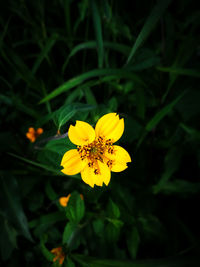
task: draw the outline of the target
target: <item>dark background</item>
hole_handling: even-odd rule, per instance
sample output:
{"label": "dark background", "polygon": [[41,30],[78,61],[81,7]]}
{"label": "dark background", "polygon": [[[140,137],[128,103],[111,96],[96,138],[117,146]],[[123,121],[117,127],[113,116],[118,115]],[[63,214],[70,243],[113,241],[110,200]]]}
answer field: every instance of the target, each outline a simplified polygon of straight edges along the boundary
{"label": "dark background", "polygon": [[[200,14],[196,1],[111,1],[86,0],[34,1],[0,1],[0,114],[1,118],[0,147],[1,165],[0,176],[0,249],[3,266],[52,266],[51,249],[62,245],[66,255],[64,266],[139,266],[199,266],[199,200],[200,184],[199,180],[200,152],[200,93],[199,89],[200,67],[200,38],[199,34]],[[72,147],[67,138],[61,138],[67,131],[70,124],[78,120],[86,121],[94,126],[100,116],[110,112],[116,112],[125,119],[125,132],[119,143],[128,151],[132,159],[127,170],[121,173],[113,173],[109,186],[91,188],[82,182],[79,175],[72,177],[62,176],[60,169],[60,162],[64,153]],[[80,192],[84,197],[84,213],[80,220],[74,222],[64,208],[59,206],[58,198],[74,192],[74,198],[69,205],[68,209],[76,210],[79,215],[82,211],[75,205]],[[29,127],[42,127],[45,131],[34,144],[25,137]],[[67,225],[71,225],[67,237],[65,231]],[[56,136],[59,129],[61,136]]]}

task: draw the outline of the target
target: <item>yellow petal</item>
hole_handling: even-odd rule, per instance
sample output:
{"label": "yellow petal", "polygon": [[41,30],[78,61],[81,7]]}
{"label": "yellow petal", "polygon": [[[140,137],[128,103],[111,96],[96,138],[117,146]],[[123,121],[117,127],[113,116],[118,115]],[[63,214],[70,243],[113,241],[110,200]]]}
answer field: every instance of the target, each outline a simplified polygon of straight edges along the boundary
{"label": "yellow petal", "polygon": [[81,177],[84,182],[92,187],[94,187],[94,169],[92,167],[86,166],[81,172]]}
{"label": "yellow petal", "polygon": [[124,119],[119,119],[119,115],[118,115],[115,113],[110,113],[101,117],[98,121],[95,128],[95,132],[97,137],[102,136],[100,137],[105,137],[106,140],[111,139],[113,143],[120,139],[124,131]]}
{"label": "yellow petal", "polygon": [[[88,184],[92,187],[94,187],[94,185],[101,186],[102,186],[104,182],[107,186],[109,184],[110,180],[111,174],[110,170],[106,164],[99,161],[98,161],[95,167],[94,168],[86,166],[81,172],[81,176],[84,182]],[[95,169],[96,168],[98,169],[99,174],[95,174]]]}
{"label": "yellow petal", "polygon": [[97,177],[97,179],[102,180],[106,186],[108,185],[110,181],[111,175],[110,169],[108,167],[106,163],[102,163],[101,161],[98,161],[98,163],[100,170],[100,175],[95,175],[100,177]]}
{"label": "yellow petal", "polygon": [[112,154],[107,152],[105,153],[105,157],[113,161],[113,164],[111,168],[111,171],[116,172],[120,172],[124,170],[128,167],[127,164],[127,162],[131,162],[131,159],[129,154],[125,149],[120,146],[115,145],[113,146],[113,150],[114,152]]}
{"label": "yellow petal", "polygon": [[82,145],[86,145],[89,143],[93,142],[95,138],[95,132],[92,126],[85,122],[81,121],[76,121],[76,125],[74,126],[70,125],[70,127],[68,133],[69,138],[71,142],[77,145],[84,146]]}
{"label": "yellow petal", "polygon": [[80,156],[77,150],[76,149],[72,149],[72,150],[67,151],[64,155],[61,162],[61,166],[65,169],[61,170],[64,174],[70,175],[74,175],[80,172],[85,167],[86,163],[86,161],[85,160],[81,160]]}

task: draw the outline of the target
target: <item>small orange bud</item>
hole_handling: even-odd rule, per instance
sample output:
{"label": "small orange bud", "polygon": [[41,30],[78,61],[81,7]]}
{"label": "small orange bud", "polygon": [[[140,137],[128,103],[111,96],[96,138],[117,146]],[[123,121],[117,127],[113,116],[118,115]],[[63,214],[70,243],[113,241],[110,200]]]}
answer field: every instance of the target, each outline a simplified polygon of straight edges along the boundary
{"label": "small orange bud", "polygon": [[33,127],[30,127],[28,130],[27,134],[26,132],[26,136],[31,142],[35,142],[36,138],[42,134],[43,133],[43,129],[42,128],[38,128],[36,131]]}
{"label": "small orange bud", "polygon": [[70,196],[71,198],[71,193],[70,195],[69,193],[67,197],[61,197],[59,198],[59,202],[61,206],[66,207],[68,203]]}

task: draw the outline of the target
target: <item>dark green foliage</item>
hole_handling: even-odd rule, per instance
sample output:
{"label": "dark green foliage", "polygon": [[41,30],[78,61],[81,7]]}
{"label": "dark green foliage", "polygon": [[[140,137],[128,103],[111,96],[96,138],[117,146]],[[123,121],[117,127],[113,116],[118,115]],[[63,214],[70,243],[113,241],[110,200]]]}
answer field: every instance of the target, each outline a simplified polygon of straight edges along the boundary
{"label": "dark green foliage", "polygon": [[[9,0],[0,2],[0,113],[1,117],[0,150],[1,163],[0,174],[0,265],[5,266],[59,266],[58,261],[53,263],[54,256],[50,251],[54,248],[61,247],[66,256],[63,265],[67,267],[82,266],[98,267],[115,266],[149,267],[200,266],[200,237],[198,213],[200,186],[200,65],[199,61],[200,51],[200,12],[197,7],[197,1],[180,0],[140,1],[72,0],[48,1],[32,0]],[[111,181],[108,186],[91,188],[81,180],[80,174],[73,176],[67,176],[62,173],[60,163],[65,152],[76,147],[68,140],[67,132],[70,125],[74,125],[76,120],[85,121],[93,126],[101,116],[110,112],[116,112],[125,119],[125,131],[119,142],[130,154],[132,161],[124,172],[112,173]],[[30,143],[26,136],[29,127],[44,128],[44,133],[38,137],[35,143]],[[59,198],[71,194],[68,204],[63,208],[59,203]]]}

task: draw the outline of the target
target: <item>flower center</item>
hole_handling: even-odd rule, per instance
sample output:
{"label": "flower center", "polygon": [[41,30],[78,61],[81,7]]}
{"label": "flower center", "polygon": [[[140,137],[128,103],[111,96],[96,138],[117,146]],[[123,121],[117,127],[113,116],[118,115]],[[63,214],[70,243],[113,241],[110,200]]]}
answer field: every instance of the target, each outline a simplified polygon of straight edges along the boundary
{"label": "flower center", "polygon": [[98,160],[102,162],[102,163],[106,163],[109,168],[113,167],[112,166],[112,160],[107,159],[105,156],[105,152],[112,154],[114,153],[114,150],[113,145],[111,139],[106,140],[102,137],[98,137],[91,143],[87,145],[77,147],[79,153],[82,160],[87,159],[88,161],[88,167],[94,168],[94,173],[96,174],[100,174],[100,170],[98,164]]}

